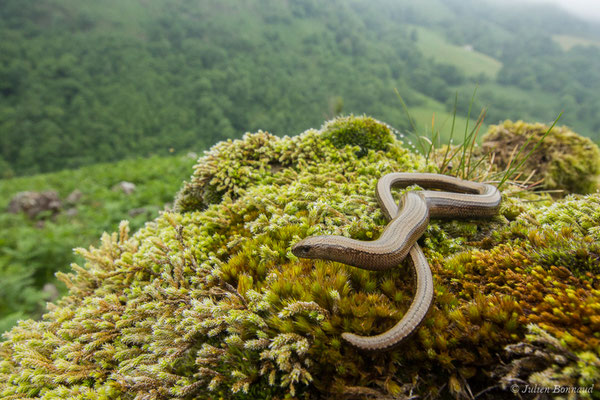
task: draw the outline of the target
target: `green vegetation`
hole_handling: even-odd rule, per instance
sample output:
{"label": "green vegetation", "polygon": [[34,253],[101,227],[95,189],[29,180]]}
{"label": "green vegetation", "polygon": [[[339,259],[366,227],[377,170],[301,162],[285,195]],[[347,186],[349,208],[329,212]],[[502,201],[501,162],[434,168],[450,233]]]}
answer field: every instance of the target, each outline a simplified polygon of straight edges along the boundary
{"label": "green vegetation", "polygon": [[568,51],[572,48],[576,46],[582,46],[586,47],[593,46],[600,47],[600,40],[594,40],[575,36],[567,35],[554,35],[553,38],[561,47],[564,51]]}
{"label": "green vegetation", "polygon": [[371,336],[395,324],[411,302],[413,289],[409,266],[383,271],[368,271],[329,261],[297,259],[289,248],[301,238],[317,234],[338,234],[365,240],[379,236],[386,222],[374,196],[375,181],[385,173],[396,171],[433,171],[437,167],[403,145],[388,126],[367,117],[346,117],[325,124],[321,130],[309,130],[298,136],[281,138],[264,132],[245,135],[242,140],[221,142],[197,162],[192,177],[178,196],[177,211],[164,213],[130,237],[128,223],[122,223],[116,233],[104,236],[99,246],[80,251],[86,264],[73,266],[73,273],[58,275],[69,286],[69,295],[52,305],[42,321],[24,321],[7,333],[0,347],[0,394],[3,398],[80,399],[261,399],[386,398],[415,396],[450,399],[499,398],[510,396],[510,385],[518,378],[520,384],[582,386],[600,390],[600,293],[598,289],[600,240],[600,195],[572,196],[556,201],[544,194],[524,193],[506,182],[502,207],[497,217],[475,221],[431,221],[421,242],[434,276],[435,304],[414,337],[397,349],[374,356],[359,352],[339,337],[344,330]]}
{"label": "green vegetation", "polygon": [[[0,398],[165,399],[397,398],[412,395],[460,399],[504,395],[516,377],[529,384],[600,387],[600,273],[599,152],[593,141],[600,141],[600,27],[544,6],[501,5],[473,0],[285,0],[141,0],[4,0],[0,2],[0,328]],[[391,171],[437,171],[474,179],[500,179],[504,196],[500,216],[484,221],[431,221],[421,243],[434,274],[436,301],[418,333],[401,348],[375,357],[363,355],[339,337],[344,330],[371,336],[392,326],[408,307],[413,290],[408,267],[374,273],[331,262],[298,260],[289,247],[309,234],[339,234],[367,241],[380,234],[385,223],[373,194],[376,180]],[[4,212],[15,193],[54,189],[63,203],[58,213],[42,212],[34,217]],[[542,182],[541,189],[561,189],[566,198],[528,191],[505,178]],[[216,143],[197,163],[185,152],[202,150]],[[546,136],[548,126],[563,109],[561,125]],[[125,180],[137,186],[130,195],[115,186]],[[405,118],[395,88],[416,124]],[[478,133],[487,132],[480,149],[474,151]],[[540,148],[526,161],[512,155],[527,155],[534,145]],[[546,124],[513,123],[505,119],[542,121]],[[487,122],[475,117],[485,108]],[[320,130],[307,129],[329,119]],[[414,146],[430,146],[420,155]],[[400,132],[413,134],[410,143]]]}
{"label": "green vegetation", "polygon": [[[167,202],[173,202],[173,195],[187,176],[194,162],[190,157],[155,157],[145,160],[131,160],[110,164],[101,164],[80,169],[0,181],[0,238],[0,333],[14,325],[18,319],[39,317],[43,310],[44,301],[52,295],[42,290],[46,283],[58,284],[53,274],[67,269],[72,262],[82,260],[73,254],[73,248],[97,243],[102,232],[113,232],[122,220],[127,219],[133,229],[138,229],[147,221],[155,217]],[[4,212],[11,198],[19,191],[57,190],[64,204],[62,212],[53,217],[44,212],[31,221],[24,213],[12,214]],[[111,189],[121,181],[133,182],[136,186],[135,191],[128,195],[121,190]],[[71,204],[63,199],[75,190],[81,191],[81,199]]]}
{"label": "green vegetation", "polygon": [[[481,88],[476,106],[488,105],[487,121],[494,123],[507,119],[518,120],[534,120],[550,123],[560,111],[565,110],[561,122],[572,127],[577,131],[595,140],[599,141],[600,123],[596,110],[600,107],[600,99],[597,95],[600,91],[600,47],[576,46],[565,52],[553,39],[553,35],[569,35],[597,41],[600,37],[598,25],[581,21],[552,7],[525,6],[521,8],[514,5],[507,7],[470,0],[465,1],[449,0],[448,2],[457,14],[466,17],[459,23],[448,23],[438,27],[452,43],[462,46],[469,45],[475,50],[498,60],[503,65],[495,81],[480,80]],[[469,100],[465,97],[459,110],[464,113]],[[498,84],[509,90],[498,91]],[[446,103],[451,107],[452,99]]]}
{"label": "green vegetation", "polygon": [[[454,115],[453,109],[448,109],[448,106],[432,99],[427,99],[422,106],[412,107],[409,110],[410,117],[415,122],[415,132],[411,132],[417,136],[432,136],[438,133],[442,142],[447,143],[450,138],[452,130],[452,121],[455,120],[455,127],[464,127],[467,122],[466,116]],[[476,121],[471,114],[469,121],[469,126],[475,126]],[[487,129],[487,124],[483,122],[481,130],[484,131]],[[457,141],[456,134],[453,142]],[[466,94],[465,90],[462,95]]]}
{"label": "green vegetation", "polygon": [[465,75],[473,77],[485,77],[494,80],[502,67],[502,65],[499,61],[489,56],[472,49],[468,45],[461,47],[447,42],[442,35],[426,28],[419,27],[415,27],[411,34],[417,37],[417,44],[420,51],[427,57],[433,59],[436,63],[448,64],[454,66]]}
{"label": "green vegetation", "polygon": [[4,0],[0,9],[0,177],[38,173],[133,157],[204,149],[219,140],[241,136],[246,131],[266,130],[278,135],[301,131],[341,113],[369,114],[402,130],[410,128],[399,109],[394,87],[399,90],[420,126],[431,126],[432,111],[440,122],[452,111],[456,91],[460,91],[458,117],[466,117],[468,100],[477,82],[481,86],[475,110],[488,105],[488,122],[496,123],[507,118],[549,122],[564,108],[563,122],[597,141],[600,133],[600,49],[594,47],[561,48],[552,37],[567,35],[597,42],[600,29],[549,8],[493,5],[473,0],[377,1],[251,0],[240,3],[234,0],[171,1],[63,0]]}

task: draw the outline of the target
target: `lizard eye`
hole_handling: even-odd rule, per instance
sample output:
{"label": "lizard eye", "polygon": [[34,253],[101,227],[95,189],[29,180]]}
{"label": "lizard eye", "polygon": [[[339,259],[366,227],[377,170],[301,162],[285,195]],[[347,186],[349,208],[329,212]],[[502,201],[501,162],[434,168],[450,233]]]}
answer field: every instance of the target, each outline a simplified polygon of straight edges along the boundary
{"label": "lizard eye", "polygon": [[310,250],[310,247],[305,245],[297,245],[292,248],[292,253],[298,257],[301,257],[306,255],[309,254]]}

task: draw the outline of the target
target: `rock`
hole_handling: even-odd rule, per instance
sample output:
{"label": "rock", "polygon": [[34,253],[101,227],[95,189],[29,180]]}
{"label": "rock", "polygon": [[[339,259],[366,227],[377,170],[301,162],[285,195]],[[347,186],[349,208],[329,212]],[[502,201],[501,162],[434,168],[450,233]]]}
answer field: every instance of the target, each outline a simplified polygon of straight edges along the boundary
{"label": "rock", "polygon": [[135,217],[142,214],[146,213],[148,210],[144,207],[140,207],[142,208],[137,208],[131,209],[128,213],[129,216],[131,217]]}
{"label": "rock", "polygon": [[78,210],[75,208],[70,208],[64,213],[69,217],[73,217],[77,215],[78,214]]}
{"label": "rock", "polygon": [[62,206],[58,193],[52,190],[41,192],[26,191],[17,193],[11,200],[7,212],[15,214],[23,211],[29,218],[33,219],[43,212],[50,211],[52,215],[56,215],[60,210]]}
{"label": "rock", "polygon": [[113,192],[114,191],[119,191],[119,190],[123,191],[126,195],[130,195],[131,194],[135,191],[136,187],[137,186],[133,183],[125,181],[123,181],[112,187]]}
{"label": "rock", "polygon": [[65,200],[67,203],[74,204],[80,201],[83,195],[83,194],[79,189],[75,189],[74,191],[69,194]]}
{"label": "rock", "polygon": [[59,292],[57,288],[54,284],[50,283],[46,283],[43,287],[42,290],[44,299],[51,302],[59,298]]}

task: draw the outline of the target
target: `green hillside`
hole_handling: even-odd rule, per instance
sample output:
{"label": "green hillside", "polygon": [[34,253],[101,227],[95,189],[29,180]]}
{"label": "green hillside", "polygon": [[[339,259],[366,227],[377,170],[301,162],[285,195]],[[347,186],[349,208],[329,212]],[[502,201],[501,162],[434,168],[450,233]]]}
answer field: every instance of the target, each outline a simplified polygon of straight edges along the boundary
{"label": "green hillside", "polygon": [[458,46],[448,42],[443,36],[431,30],[421,27],[414,27],[410,35],[416,35],[418,48],[425,56],[432,59],[436,62],[453,65],[468,76],[475,77],[483,76],[493,80],[502,67],[501,62],[487,55],[474,50],[468,45],[462,46]]}
{"label": "green hillside", "polygon": [[[112,164],[100,164],[78,169],[0,181],[0,333],[12,326],[19,319],[40,316],[46,299],[52,294],[42,290],[46,283],[57,284],[60,291],[64,289],[54,278],[55,272],[67,270],[71,263],[81,259],[73,254],[73,248],[98,244],[102,233],[116,231],[121,220],[128,220],[132,229],[136,230],[158,215],[159,211],[164,209],[166,203],[172,203],[174,195],[181,186],[182,181],[188,178],[196,157],[154,157],[147,159],[128,160]],[[10,201],[18,192],[56,190],[63,204],[59,213],[53,217],[48,211],[33,218],[28,218],[24,213],[12,214],[5,211]],[[137,186],[131,195],[113,187],[123,181],[131,182]],[[80,199],[72,203],[66,200],[75,189],[81,192]]]}
{"label": "green hillside", "polygon": [[554,35],[553,38],[563,49],[563,50],[567,51],[576,46],[590,47],[591,46],[600,47],[600,40],[596,39],[592,39],[575,36],[569,35]]}
{"label": "green hillside", "polygon": [[217,141],[262,129],[281,135],[315,126],[339,113],[370,114],[404,131],[410,128],[394,92],[397,88],[422,125],[430,124],[429,104],[442,104],[446,112],[452,111],[456,90],[460,91],[458,114],[465,118],[472,92],[478,83],[481,87],[478,105],[489,106],[491,122],[507,117],[547,121],[565,109],[563,121],[582,133],[598,140],[600,133],[600,48],[576,46],[567,50],[555,43],[553,37],[596,37],[598,28],[544,6],[505,6],[476,1],[340,0],[319,3],[313,0],[186,1],[146,0],[6,0],[0,3],[0,138],[0,176],[31,174],[132,157],[204,149]]}
{"label": "green hillside", "polygon": [[[414,121],[418,134],[413,136],[421,137],[425,136],[429,138],[435,135],[439,135],[442,142],[447,142],[452,134],[454,143],[461,139],[467,126],[467,118],[460,115],[455,116],[451,110],[444,104],[438,101],[431,99],[427,99],[422,106],[416,107],[412,107],[409,111],[410,116]],[[476,125],[478,115],[480,111],[479,109],[473,111],[468,123],[468,126],[472,128]],[[483,133],[487,128],[488,124],[484,122],[480,129]],[[454,132],[452,133],[452,123],[454,119]],[[461,93],[466,96],[466,90]]]}

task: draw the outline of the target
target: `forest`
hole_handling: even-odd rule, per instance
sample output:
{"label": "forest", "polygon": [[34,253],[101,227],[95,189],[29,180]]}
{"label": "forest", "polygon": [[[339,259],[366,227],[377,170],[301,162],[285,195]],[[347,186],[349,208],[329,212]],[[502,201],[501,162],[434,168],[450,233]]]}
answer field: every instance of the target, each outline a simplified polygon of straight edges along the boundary
{"label": "forest", "polygon": [[395,90],[400,94],[415,118],[431,128],[432,113],[438,122],[448,118],[456,105],[459,118],[487,109],[486,123],[496,123],[507,118],[550,122],[564,109],[562,122],[596,141],[600,140],[600,25],[583,21],[550,6],[508,6],[471,0],[377,1],[251,0],[240,2],[232,0],[140,0],[124,2],[115,0],[4,0],[0,8],[0,177],[28,175],[129,158],[204,150],[216,142],[261,129],[280,136],[301,132],[341,113],[369,114],[407,132],[411,129]]}

